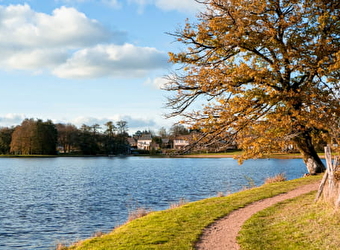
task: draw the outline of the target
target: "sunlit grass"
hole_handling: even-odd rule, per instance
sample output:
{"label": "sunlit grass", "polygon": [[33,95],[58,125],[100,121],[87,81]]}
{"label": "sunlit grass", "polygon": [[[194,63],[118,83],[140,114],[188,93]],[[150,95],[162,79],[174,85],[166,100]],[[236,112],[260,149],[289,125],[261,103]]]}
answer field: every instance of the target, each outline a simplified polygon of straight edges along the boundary
{"label": "sunlit grass", "polygon": [[335,210],[327,204],[314,202],[315,196],[315,192],[310,193],[279,203],[267,209],[261,211],[255,215],[244,224],[238,239],[242,250],[269,250],[306,249],[311,250],[336,249],[340,249],[340,212]]}
{"label": "sunlit grass", "polygon": [[223,197],[215,197],[199,201],[186,204],[176,208],[156,212],[152,212],[146,216],[127,223],[117,228],[110,233],[106,235],[89,239],[72,246],[70,249],[88,249],[95,250],[100,249],[104,250],[117,249],[165,249],[169,250],[178,249],[182,250],[193,249],[204,228],[218,219],[225,216],[234,210],[256,201],[289,191],[299,186],[321,180],[321,176],[312,176],[290,181],[267,184],[257,188],[254,188]]}
{"label": "sunlit grass", "polygon": [[[183,157],[226,157],[235,158],[241,156],[243,152],[240,150],[234,150],[236,151],[232,151],[217,153],[203,153],[205,152],[199,153],[195,153],[183,155],[180,156]],[[294,159],[298,158],[298,159],[302,158],[301,154],[299,153],[274,153],[272,154],[263,156],[263,158],[267,158],[284,159]],[[319,153],[317,154],[321,157],[324,157],[324,153]]]}

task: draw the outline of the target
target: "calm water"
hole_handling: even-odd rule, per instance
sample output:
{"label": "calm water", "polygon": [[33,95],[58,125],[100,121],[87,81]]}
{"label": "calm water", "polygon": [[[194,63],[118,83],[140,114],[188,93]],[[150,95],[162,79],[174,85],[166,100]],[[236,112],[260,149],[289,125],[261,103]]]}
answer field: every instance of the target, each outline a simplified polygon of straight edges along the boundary
{"label": "calm water", "polygon": [[165,159],[141,157],[115,158],[104,158],[67,158],[15,159],[0,158],[0,249],[53,249],[57,243],[71,242],[88,237],[98,231],[107,232],[126,220],[128,212],[139,207],[145,207],[154,210],[168,209],[170,203],[177,202],[182,198],[192,201],[214,196],[219,192],[229,193],[237,191],[248,184],[247,179],[252,178],[258,186],[262,184],[265,178],[280,173],[285,172],[288,179],[300,178],[306,171],[301,159],[283,160],[274,159],[268,160],[255,160],[247,161],[240,167],[235,160],[226,158],[212,159]]}

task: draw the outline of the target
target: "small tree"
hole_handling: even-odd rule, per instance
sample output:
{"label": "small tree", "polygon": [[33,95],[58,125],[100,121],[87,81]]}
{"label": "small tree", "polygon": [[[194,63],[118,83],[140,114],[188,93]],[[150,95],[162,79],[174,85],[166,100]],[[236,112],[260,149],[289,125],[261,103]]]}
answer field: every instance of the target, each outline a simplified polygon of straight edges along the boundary
{"label": "small tree", "polygon": [[182,135],[187,135],[191,132],[182,124],[174,124],[170,129],[170,134],[172,137],[176,137]]}
{"label": "small tree", "polygon": [[117,124],[117,128],[118,134],[127,134],[128,129],[128,125],[127,121],[119,120],[121,121],[117,121],[116,126]]}
{"label": "small tree", "polygon": [[117,129],[116,144],[116,153],[120,154],[124,154],[128,153],[129,149],[128,138],[128,122],[123,120],[121,120],[116,122]]}
{"label": "small tree", "polygon": [[164,138],[168,137],[168,132],[167,134],[166,128],[162,127],[161,127],[158,132],[158,136],[162,137],[160,138]]}
{"label": "small tree", "polygon": [[108,121],[110,122],[105,123],[106,129],[104,133],[105,143],[105,153],[109,155],[113,154],[115,151],[115,133],[117,129],[115,125],[114,125],[112,121]]}
{"label": "small tree", "polygon": [[[228,141],[231,137],[244,151],[243,159],[257,157],[277,151],[289,144],[294,144],[301,153],[309,173],[314,174],[324,171],[325,167],[318,156],[313,145],[313,136],[328,135],[329,129],[340,114],[339,90],[340,66],[340,2],[336,0],[266,0],[262,1],[252,0],[203,0],[199,2],[206,5],[207,11],[200,13],[198,24],[187,22],[184,28],[172,34],[180,42],[186,46],[186,50],[178,53],[170,53],[171,62],[181,65],[182,70],[168,76],[168,83],[165,89],[176,93],[169,98],[168,105],[173,109],[172,116],[182,115],[185,122],[202,132],[206,138]],[[196,101],[204,105],[198,110],[190,109]]]}

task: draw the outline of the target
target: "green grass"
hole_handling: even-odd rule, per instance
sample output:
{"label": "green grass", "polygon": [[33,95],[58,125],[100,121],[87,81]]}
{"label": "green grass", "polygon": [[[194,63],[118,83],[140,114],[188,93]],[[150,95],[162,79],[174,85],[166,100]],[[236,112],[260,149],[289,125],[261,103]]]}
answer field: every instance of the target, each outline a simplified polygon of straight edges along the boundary
{"label": "green grass", "polygon": [[106,235],[89,239],[70,247],[70,249],[95,250],[99,249],[106,250],[127,249],[131,250],[136,249],[140,250],[145,249],[164,249],[168,250],[181,249],[179,250],[194,249],[195,244],[199,238],[203,229],[218,219],[225,216],[232,211],[255,201],[259,200],[292,190],[299,186],[321,180],[321,176],[311,176],[290,181],[284,182],[267,184],[260,187],[247,190],[224,197],[215,197],[195,202],[189,203],[180,207],[157,212],[153,212],[148,215],[125,224],[117,228],[110,233]]}
{"label": "green grass", "polygon": [[322,203],[314,203],[315,195],[315,191],[293,199],[287,200],[259,212],[250,218],[243,226],[238,239],[242,250],[282,250],[291,250],[306,249],[311,250],[334,249],[340,249],[340,213],[335,211],[330,205]]}
{"label": "green grass", "polygon": [[15,155],[9,154],[7,155],[0,155],[0,158],[54,158],[58,156],[59,155]]}
{"label": "green grass", "polygon": [[[243,152],[240,150],[234,150],[236,151],[232,151],[217,153],[203,153],[205,152],[199,153],[193,153],[189,154],[181,155],[181,157],[198,157],[198,156],[202,157],[206,156],[207,157],[215,156],[216,157],[220,156],[221,157],[236,157],[241,156]],[[302,158],[302,157],[300,153],[275,153],[271,154],[263,156],[263,158],[267,158],[284,159],[289,159]],[[324,157],[324,153],[318,153],[319,157]]]}
{"label": "green grass", "polygon": [[[241,155],[242,153],[242,151],[240,150],[230,150],[226,152],[212,153],[213,152],[204,153],[206,152],[199,153],[202,155],[232,155],[230,156],[237,155]],[[193,154],[195,154],[194,152]]]}

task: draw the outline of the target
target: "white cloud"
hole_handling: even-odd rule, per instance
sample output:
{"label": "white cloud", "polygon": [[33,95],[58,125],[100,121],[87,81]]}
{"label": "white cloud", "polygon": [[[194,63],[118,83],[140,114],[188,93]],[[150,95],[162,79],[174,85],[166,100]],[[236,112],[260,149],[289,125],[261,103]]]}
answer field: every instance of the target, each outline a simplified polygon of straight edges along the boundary
{"label": "white cloud", "polygon": [[[165,125],[157,122],[152,118],[140,118],[132,117],[128,115],[116,115],[109,117],[101,117],[101,118],[81,116],[71,120],[65,120],[53,119],[54,124],[61,123],[70,123],[75,125],[79,128],[84,124],[90,126],[95,124],[99,124],[105,130],[105,123],[111,121],[115,123],[121,120],[127,121],[128,133],[132,135],[134,133],[138,130],[152,129],[157,130],[161,127]],[[29,119],[36,116],[29,116],[21,114],[13,114],[9,113],[2,116],[0,116],[0,127],[8,127],[20,125],[24,119],[29,118]],[[40,119],[47,120],[50,118],[36,117]]]}
{"label": "white cloud", "polygon": [[92,45],[104,41],[108,41],[114,36],[95,20],[89,19],[82,13],[73,8],[62,7],[54,10],[51,15],[35,12],[26,4],[24,5],[11,5],[7,7],[0,6],[0,47],[19,49],[54,48],[61,48],[74,49],[80,47]]}
{"label": "white cloud", "polygon": [[103,76],[122,77],[135,77],[144,76],[149,70],[166,67],[168,58],[166,54],[153,48],[145,47],[137,47],[131,44],[126,44],[122,45],[98,45],[94,47],[77,51],[66,63],[61,65],[52,72],[60,78],[90,78]]}
{"label": "white cloud", "polygon": [[19,125],[26,117],[25,115],[21,114],[14,114],[11,113],[0,116],[0,126],[6,127],[11,126]]}
{"label": "white cloud", "polygon": [[90,0],[54,0],[58,2],[73,3],[80,3],[87,2]]}
{"label": "white cloud", "polygon": [[[143,12],[145,6],[150,5],[155,5],[157,8],[168,11],[173,11],[171,10],[187,13],[196,13],[200,10],[204,10],[204,5],[198,3],[194,0],[127,0],[128,3],[133,3],[138,5],[139,7],[139,12]],[[101,0],[100,2],[110,6],[114,8],[121,8],[123,4],[126,0],[125,1],[121,0]],[[96,0],[59,0],[60,2],[71,3],[93,2]]]}
{"label": "white cloud", "polygon": [[113,8],[117,9],[121,8],[122,4],[117,0],[102,0],[102,4],[103,3]]}
{"label": "white cloud", "polygon": [[66,50],[58,49],[31,49],[33,50],[10,51],[3,51],[2,55],[7,55],[3,59],[2,64],[7,68],[16,69],[29,70],[36,71],[42,68],[48,68],[56,66],[61,63],[62,63],[67,59],[67,55]]}
{"label": "white cloud", "polygon": [[153,48],[145,47],[139,47],[125,43],[125,33],[108,30],[96,20],[90,19],[84,14],[73,8],[62,7],[54,10],[51,15],[37,12],[31,9],[29,5],[20,5],[0,6],[0,68],[11,70],[28,70],[34,73],[46,71],[62,78],[89,78],[110,76],[111,77],[132,77],[143,76],[149,71],[166,67],[168,58],[166,54]]}
{"label": "white cloud", "polygon": [[162,89],[165,85],[167,83],[167,79],[166,79],[163,77],[159,77],[152,79],[150,78],[149,77],[145,83],[145,85],[150,86],[153,88],[160,89]]}
{"label": "white cloud", "polygon": [[175,10],[183,12],[191,12],[195,13],[197,12],[205,6],[203,4],[199,4],[194,0],[170,0],[172,1],[166,0],[155,0],[155,5],[159,8],[165,10]]}
{"label": "white cloud", "polygon": [[193,13],[197,13],[201,8],[202,10],[204,6],[203,4],[199,4],[194,0],[129,0],[130,3],[134,3],[139,5],[142,8],[147,5],[154,5],[158,8],[164,10],[169,11],[173,10],[182,12]]}
{"label": "white cloud", "polygon": [[[115,8],[119,8],[123,5],[119,2],[121,1],[115,0],[101,0],[100,2],[105,4],[111,7]],[[58,2],[62,2],[70,4],[75,3],[91,2],[95,2],[97,0],[55,0]]]}
{"label": "white cloud", "polygon": [[108,122],[109,121],[111,121],[115,123],[118,121],[122,120],[127,122],[127,125],[130,132],[137,131],[135,130],[142,129],[147,129],[156,125],[155,121],[152,119],[138,118],[134,118],[130,116],[126,115],[116,115],[114,116],[105,118],[85,117],[78,117],[74,119],[71,123],[79,127],[83,124],[90,126],[96,124],[98,124],[105,128],[104,124]]}

